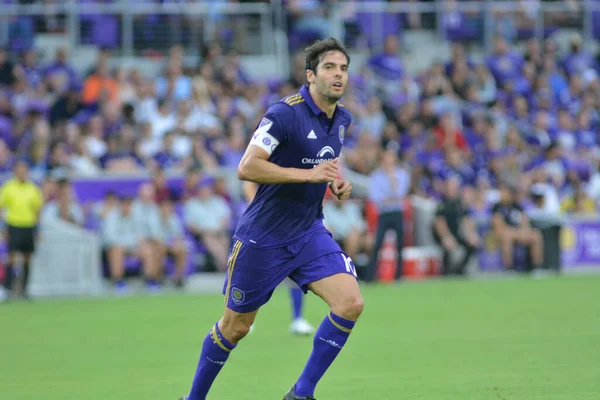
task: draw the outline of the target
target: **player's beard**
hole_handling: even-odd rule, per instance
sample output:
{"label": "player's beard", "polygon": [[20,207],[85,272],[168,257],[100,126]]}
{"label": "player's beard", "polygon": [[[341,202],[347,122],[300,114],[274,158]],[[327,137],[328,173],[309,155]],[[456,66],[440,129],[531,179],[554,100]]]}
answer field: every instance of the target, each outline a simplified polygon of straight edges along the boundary
{"label": "player's beard", "polygon": [[345,90],[344,86],[341,91],[337,92],[334,91],[333,86],[328,84],[322,83],[321,85],[317,86],[319,94],[325,99],[328,103],[333,104],[340,100],[343,96]]}

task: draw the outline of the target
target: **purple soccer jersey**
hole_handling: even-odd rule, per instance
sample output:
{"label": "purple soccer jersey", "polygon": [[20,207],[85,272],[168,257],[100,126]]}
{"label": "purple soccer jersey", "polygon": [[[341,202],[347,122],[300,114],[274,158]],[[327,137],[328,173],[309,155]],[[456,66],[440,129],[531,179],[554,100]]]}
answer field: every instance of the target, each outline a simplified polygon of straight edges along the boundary
{"label": "purple soccer jersey", "polygon": [[[265,149],[270,155],[269,161],[286,168],[310,169],[325,161],[332,160],[340,155],[345,134],[351,122],[351,114],[342,106],[338,106],[332,120],[328,120],[327,116],[313,101],[306,87],[303,87],[298,94],[293,95],[271,106],[251,139],[251,143]],[[323,218],[322,203],[328,184],[298,183],[297,184],[259,185],[256,196],[240,220],[234,235],[234,238],[248,245],[259,247],[277,247],[293,241],[313,230],[315,223]]]}
{"label": "purple soccer jersey", "polygon": [[[286,277],[290,277],[306,292],[310,283],[335,274],[346,273],[357,276],[352,260],[345,255],[323,223],[322,203],[328,184],[301,183],[297,184],[259,185],[256,195],[242,216],[236,229],[228,263],[228,271],[223,290],[226,306],[237,312],[250,312],[256,310],[269,300],[274,290]],[[340,156],[345,134],[351,122],[351,116],[345,108],[338,106],[331,121],[314,103],[307,88],[303,87],[299,92],[272,106],[259,124],[251,140],[251,144],[261,147],[270,154],[269,161],[282,167],[308,169]]]}

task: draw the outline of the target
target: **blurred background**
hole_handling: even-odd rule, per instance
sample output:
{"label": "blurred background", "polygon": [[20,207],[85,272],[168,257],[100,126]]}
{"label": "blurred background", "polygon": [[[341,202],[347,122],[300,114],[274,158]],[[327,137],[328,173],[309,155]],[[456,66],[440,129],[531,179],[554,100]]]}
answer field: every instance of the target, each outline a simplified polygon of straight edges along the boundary
{"label": "blurred background", "polygon": [[[235,172],[249,138],[265,110],[280,98],[295,93],[304,82],[303,48],[315,40],[333,35],[345,43],[351,51],[350,86],[342,102],[354,115],[353,125],[344,138],[343,175],[355,187],[351,201],[342,204],[328,197],[324,205],[326,224],[354,260],[361,279],[387,281],[454,275],[556,271],[571,273],[600,269],[600,181],[599,166],[600,87],[597,39],[600,35],[600,1],[461,1],[275,0],[271,1],[99,0],[0,0],[0,172],[8,179],[17,160],[27,160],[31,178],[41,187],[45,200],[29,289],[33,296],[106,293],[121,276],[152,278],[150,289],[181,288],[192,290],[221,285],[232,232],[247,203]],[[393,204],[381,203],[382,194],[396,177],[403,184]],[[136,243],[129,243],[118,223],[137,227]],[[129,279],[130,287],[145,289],[144,279]],[[511,235],[499,225],[514,226]],[[6,262],[6,244],[0,253]]]}

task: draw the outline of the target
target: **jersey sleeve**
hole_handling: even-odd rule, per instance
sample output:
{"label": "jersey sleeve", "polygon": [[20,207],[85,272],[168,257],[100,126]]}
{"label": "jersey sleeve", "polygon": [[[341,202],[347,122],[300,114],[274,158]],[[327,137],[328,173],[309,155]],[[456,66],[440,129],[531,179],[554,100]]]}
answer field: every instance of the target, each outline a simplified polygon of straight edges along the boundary
{"label": "jersey sleeve", "polygon": [[258,125],[250,140],[250,145],[255,145],[266,151],[270,155],[274,152],[277,147],[283,144],[289,139],[290,133],[290,127],[294,125],[295,114],[293,109],[285,103],[277,103],[271,106]]}

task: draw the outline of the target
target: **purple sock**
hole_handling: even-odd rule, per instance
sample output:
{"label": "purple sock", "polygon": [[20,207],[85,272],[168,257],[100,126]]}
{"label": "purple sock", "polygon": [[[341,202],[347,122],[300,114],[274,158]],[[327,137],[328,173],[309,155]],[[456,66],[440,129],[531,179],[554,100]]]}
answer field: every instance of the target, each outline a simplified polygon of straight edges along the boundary
{"label": "purple sock", "polygon": [[189,400],[205,400],[211,386],[228,358],[230,353],[236,346],[228,342],[219,331],[218,322],[207,335],[204,341],[200,357],[188,399]]}
{"label": "purple sock", "polygon": [[293,310],[293,319],[295,320],[302,317],[302,312],[304,295],[303,290],[298,287],[290,288],[290,295],[292,300]]}
{"label": "purple sock", "polygon": [[296,395],[300,397],[313,396],[317,384],[332,363],[340,352],[347,340],[356,322],[344,319],[330,312],[324,319],[314,335],[313,350],[303,371],[295,386]]}

